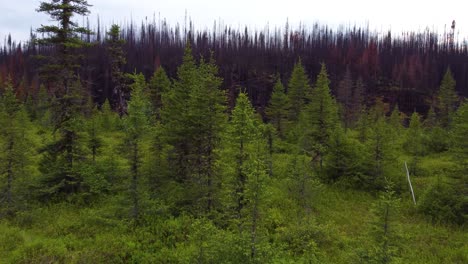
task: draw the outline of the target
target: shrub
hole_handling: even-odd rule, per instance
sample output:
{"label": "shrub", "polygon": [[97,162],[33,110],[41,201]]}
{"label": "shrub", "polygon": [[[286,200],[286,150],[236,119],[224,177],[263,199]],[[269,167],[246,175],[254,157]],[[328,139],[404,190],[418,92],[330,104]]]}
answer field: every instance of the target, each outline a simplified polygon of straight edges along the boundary
{"label": "shrub", "polygon": [[438,153],[443,152],[448,150],[450,141],[449,142],[449,137],[447,131],[439,127],[435,127],[429,133],[428,137],[424,137],[425,144],[430,152],[434,153]]}
{"label": "shrub", "polygon": [[434,223],[452,223],[461,225],[465,223],[466,221],[468,209],[468,205],[466,197],[462,190],[458,187],[443,183],[439,181],[425,192],[418,206],[419,211],[430,218]]}

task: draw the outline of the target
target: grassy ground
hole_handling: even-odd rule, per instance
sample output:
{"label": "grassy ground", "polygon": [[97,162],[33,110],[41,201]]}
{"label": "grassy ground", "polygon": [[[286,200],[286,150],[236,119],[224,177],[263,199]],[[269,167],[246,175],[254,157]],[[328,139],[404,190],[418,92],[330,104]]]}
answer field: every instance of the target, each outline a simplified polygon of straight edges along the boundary
{"label": "grassy ground", "polygon": [[[122,218],[116,218],[115,212],[120,210],[114,206],[119,203],[114,196],[87,207],[66,204],[62,204],[39,208],[18,214],[13,220],[0,220],[0,263],[126,263],[137,262],[129,257],[134,252],[152,251],[139,242],[150,241],[152,236],[143,230],[134,230],[125,219],[125,213],[121,212]],[[374,243],[369,235],[372,204],[377,200],[376,195],[339,186],[323,185],[318,195],[313,197],[311,214],[327,239],[317,242],[318,248],[322,255],[321,261],[325,263],[358,263],[363,250]],[[401,263],[468,263],[468,234],[465,228],[461,227],[433,224],[417,212],[409,193],[402,195],[401,208],[396,218],[396,226],[401,236]],[[422,176],[412,177],[417,200],[427,187],[438,179],[441,170],[450,169],[452,164],[446,156],[428,156],[421,161]],[[181,237],[179,242],[187,238]],[[184,247],[178,242],[180,248]]]}

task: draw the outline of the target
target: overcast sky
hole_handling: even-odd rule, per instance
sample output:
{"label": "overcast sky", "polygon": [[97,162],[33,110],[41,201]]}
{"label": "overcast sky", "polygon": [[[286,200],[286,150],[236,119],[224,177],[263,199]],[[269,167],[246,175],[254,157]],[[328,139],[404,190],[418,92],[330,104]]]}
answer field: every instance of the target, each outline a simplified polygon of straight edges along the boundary
{"label": "overcast sky", "polygon": [[[400,31],[405,30],[423,30],[427,27],[443,32],[445,26],[449,28],[452,20],[456,20],[460,40],[468,38],[468,0],[346,0],[194,0],[87,0],[92,6],[90,20],[94,24],[99,14],[103,23],[107,25],[112,22],[122,23],[129,20],[140,21],[146,17],[150,20],[154,16],[168,19],[169,23],[173,25],[178,22],[183,24],[186,10],[192,20],[198,28],[212,28],[214,21],[221,19],[225,25],[231,25],[235,27],[247,25],[252,28],[262,29],[268,22],[271,27],[277,25],[283,27],[288,18],[291,26],[295,27],[301,23],[312,26],[314,22],[326,23],[334,27],[341,24],[345,25],[364,25],[368,22],[371,29]],[[40,0],[14,0],[1,2],[0,31],[0,38],[1,42],[11,32],[13,40],[24,40],[28,38],[31,26],[34,30],[42,24],[50,24],[49,19],[46,14],[39,14],[34,11],[39,5]],[[75,20],[82,21],[82,17]]]}

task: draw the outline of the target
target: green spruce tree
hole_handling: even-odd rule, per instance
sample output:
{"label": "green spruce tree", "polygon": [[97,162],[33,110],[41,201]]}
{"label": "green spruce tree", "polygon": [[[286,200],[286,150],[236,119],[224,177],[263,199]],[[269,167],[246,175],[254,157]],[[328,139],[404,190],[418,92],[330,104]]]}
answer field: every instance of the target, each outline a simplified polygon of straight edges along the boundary
{"label": "green spruce tree", "polygon": [[262,215],[264,204],[265,189],[269,180],[268,173],[268,161],[269,155],[267,139],[263,132],[267,130],[257,117],[248,97],[245,93],[240,93],[236,101],[226,133],[225,138],[226,143],[223,153],[223,167],[228,168],[226,178],[224,184],[227,195],[226,208],[228,211],[233,213],[231,223],[236,225],[241,235],[244,235],[249,238],[249,254],[251,262],[257,262],[261,257],[261,249],[258,245],[262,242],[264,238],[262,228]]}
{"label": "green spruce tree", "polygon": [[81,92],[82,88],[80,82],[76,81],[69,89],[67,94],[57,99],[52,107],[54,125],[54,140],[45,146],[42,150],[43,154],[40,164],[40,170],[44,176],[40,182],[40,195],[43,200],[55,200],[65,198],[70,195],[82,191],[82,184],[83,178],[80,171],[80,167],[86,159],[87,153],[86,133],[84,123],[84,116],[82,115],[83,103]]}
{"label": "green spruce tree", "polygon": [[328,75],[324,64],[322,64],[321,70],[318,75],[316,85],[312,92],[310,102],[301,114],[301,124],[303,136],[302,141],[305,150],[313,153],[313,159],[319,162],[321,169],[322,167],[323,156],[327,153],[329,139],[331,134],[338,124],[338,115],[336,103],[330,92]]}
{"label": "green spruce tree", "polygon": [[148,85],[150,97],[154,113],[157,120],[160,120],[161,116],[160,112],[162,107],[162,100],[161,95],[168,92],[171,88],[171,82],[167,75],[165,71],[162,67],[158,67],[150,80]]}
{"label": "green spruce tree", "polygon": [[[258,132],[257,122],[255,116],[255,112],[246,94],[244,93],[240,93],[236,101],[236,105],[232,112],[231,119],[228,128],[226,137],[228,153],[226,155],[233,165],[233,174],[230,181],[230,185],[233,186],[234,192],[234,203],[233,207],[235,212],[235,216],[240,222],[244,214],[244,208],[247,202],[245,196],[247,180],[247,176],[246,165],[250,158],[250,150],[253,143]],[[230,156],[233,160],[229,159]]]}
{"label": "green spruce tree", "polygon": [[80,38],[80,34],[91,34],[89,30],[80,26],[71,19],[76,15],[85,16],[89,14],[89,5],[86,0],[55,0],[47,2],[41,2],[37,11],[47,13],[58,25],[44,26],[40,27],[37,31],[44,34],[44,38],[38,40],[39,45],[56,48],[57,52],[52,56],[47,58],[47,62],[41,69],[41,75],[48,85],[54,88],[57,98],[54,102],[52,113],[56,140],[45,148],[41,170],[44,175],[42,192],[44,196],[54,196],[58,194],[69,194],[78,192],[81,188],[82,178],[76,165],[80,162],[83,152],[80,143],[83,129],[82,120],[80,115],[83,102],[82,89],[80,81],[76,73],[80,66],[81,55],[76,51],[88,45]]}
{"label": "green spruce tree", "polygon": [[88,149],[91,151],[92,161],[94,163],[96,162],[96,158],[101,147],[103,143],[101,142],[103,141],[100,135],[101,134],[99,122],[99,111],[96,106],[94,107],[93,107],[91,111],[91,115],[86,119],[85,125],[87,134],[88,144]]}
{"label": "green spruce tree", "polygon": [[28,175],[28,171],[27,167],[32,155],[33,150],[31,146],[32,142],[29,135],[31,126],[28,116],[24,107],[17,99],[10,80],[6,83],[4,92],[0,99],[0,180],[0,190],[2,190],[0,204],[3,204],[0,213],[0,217],[3,213],[8,214],[14,213],[19,204],[19,195],[16,188],[17,184],[20,180]]}
{"label": "green spruce tree", "polygon": [[385,116],[381,116],[372,124],[368,139],[366,143],[367,157],[367,177],[363,179],[362,186],[369,189],[384,189],[386,179],[391,179],[395,176],[394,171],[396,158],[395,155],[395,147],[392,142],[393,134],[388,124],[387,124]]}
{"label": "green spruce tree", "polygon": [[468,102],[464,101],[457,111],[454,117],[453,123],[452,136],[453,134],[450,151],[454,154],[454,159],[457,163],[455,175],[452,175],[453,181],[453,187],[452,185],[454,199],[449,203],[452,204],[454,218],[453,222],[460,224],[467,222],[468,214],[467,216],[468,204],[466,199],[468,192],[468,144],[466,140],[466,136],[468,132]]}
{"label": "green spruce tree", "polygon": [[424,140],[424,131],[421,123],[419,114],[416,112],[414,112],[411,117],[408,129],[406,135],[404,146],[405,150],[411,155],[411,159],[409,163],[409,170],[412,175],[417,175],[419,170],[419,162],[422,157],[425,153]]}
{"label": "green spruce tree", "polygon": [[401,135],[403,131],[403,127],[402,123],[403,119],[403,115],[399,110],[398,104],[397,103],[394,107],[392,112],[388,120],[389,126],[389,127],[392,131],[392,141],[395,146],[400,146],[402,141],[404,141],[404,139]]}
{"label": "green spruce tree", "polygon": [[452,117],[457,105],[458,100],[458,96],[456,90],[456,82],[451,72],[450,68],[448,68],[443,78],[439,89],[437,95],[436,99],[438,112],[439,116],[440,124],[442,127],[447,128],[450,124]]}
{"label": "green spruce tree", "polygon": [[123,50],[123,46],[126,41],[120,38],[120,28],[117,24],[113,24],[110,29],[107,33],[107,45],[108,43],[107,52],[109,57],[109,61],[111,74],[111,80],[113,88],[111,97],[115,100],[115,110],[122,115],[126,110],[126,100],[128,97],[128,89],[126,83],[126,75],[122,72],[122,68],[126,63],[125,54]]}
{"label": "green spruce tree", "polygon": [[267,163],[265,162],[266,142],[258,132],[252,136],[254,136],[253,149],[249,158],[248,162],[246,162],[244,168],[246,175],[244,197],[243,197],[246,208],[251,212],[246,216],[249,220],[247,225],[250,227],[250,257],[253,262],[257,262],[259,258],[258,247],[259,241],[261,238],[260,231],[261,221],[262,203],[264,200],[265,190],[269,178],[267,172]]}
{"label": "green spruce tree", "polygon": [[145,95],[146,82],[144,76],[141,74],[135,74],[130,76],[133,80],[133,84],[130,86],[131,90],[131,98],[128,104],[128,110],[124,120],[125,134],[125,155],[129,163],[131,179],[130,188],[130,195],[132,203],[131,216],[136,223],[139,220],[141,213],[140,203],[141,191],[140,192],[142,177],[142,165],[144,153],[144,139],[149,129],[149,118],[147,114],[150,107],[150,104]]}
{"label": "green spruce tree", "polygon": [[337,126],[332,133],[330,137],[329,147],[330,149],[325,161],[325,169],[326,171],[325,180],[329,182],[335,182],[341,179],[345,179],[347,182],[354,183],[359,179],[364,171],[363,168],[364,147],[362,143],[357,140],[352,138],[349,134],[349,132],[345,132],[343,128]]}
{"label": "green spruce tree", "polygon": [[384,264],[398,262],[401,254],[401,235],[398,224],[396,220],[400,209],[400,199],[396,197],[396,195],[391,184],[387,184],[384,191],[380,193],[379,200],[374,204],[372,209],[373,215],[371,234],[375,240],[375,243],[370,251],[369,263],[379,263]]}
{"label": "green spruce tree", "polygon": [[292,125],[296,124],[299,119],[301,111],[302,111],[304,106],[310,99],[310,90],[311,90],[308,78],[300,58],[295,65],[292,72],[291,77],[288,83],[288,93],[287,93],[290,105],[289,112],[289,116],[288,120],[292,123]]}
{"label": "green spruce tree", "polygon": [[464,173],[464,175],[468,175],[465,173],[468,172],[468,143],[466,139],[468,132],[468,102],[464,101],[457,111],[454,117],[454,122],[452,132],[452,140],[450,149],[453,154],[454,152],[458,165]]}
{"label": "green spruce tree", "polygon": [[395,130],[396,134],[398,134],[401,132],[403,128],[402,123],[402,114],[399,110],[398,104],[397,103],[394,107],[389,119],[389,123],[394,130]]}
{"label": "green spruce tree", "polygon": [[216,202],[215,193],[219,184],[218,176],[216,176],[215,165],[218,159],[216,150],[218,148],[222,133],[225,127],[226,116],[225,113],[226,97],[224,93],[220,88],[222,82],[221,78],[217,77],[218,71],[213,58],[207,63],[202,60],[197,70],[198,81],[189,94],[188,109],[188,121],[186,124],[188,131],[186,138],[190,140],[191,144],[188,155],[191,180],[197,193],[194,199],[199,212],[205,212],[210,213],[214,207]]}
{"label": "green spruce tree", "polygon": [[355,125],[358,133],[358,138],[360,142],[366,142],[369,136],[370,127],[372,123],[370,114],[368,110],[367,109],[363,109],[360,114],[358,119]]}
{"label": "green spruce tree", "polygon": [[424,121],[424,124],[425,128],[430,130],[438,125],[438,122],[437,117],[435,113],[434,107],[431,104],[431,106],[427,113],[426,118]]}
{"label": "green spruce tree", "polygon": [[278,77],[277,81],[274,87],[269,104],[266,109],[266,115],[275,128],[280,138],[284,139],[288,112],[289,108],[289,103],[287,95],[285,93],[284,87],[282,83],[280,78]]}
{"label": "green spruce tree", "polygon": [[427,150],[431,152],[438,153],[448,150],[449,146],[449,137],[448,130],[444,127],[442,127],[442,120],[438,116],[435,111],[432,105],[431,106],[424,121],[424,125],[427,136],[425,139],[425,145],[427,146]]}
{"label": "green spruce tree", "polygon": [[57,52],[56,55],[46,58],[47,62],[40,70],[42,78],[49,84],[55,87],[61,95],[67,95],[70,87],[77,79],[76,72],[80,67],[80,57],[82,56],[75,51],[88,45],[80,38],[80,34],[90,34],[91,32],[86,28],[78,26],[78,23],[73,21],[73,17],[77,15],[86,16],[90,13],[89,8],[90,6],[86,0],[52,0],[47,2],[41,2],[37,11],[48,14],[58,24],[54,25],[44,25],[37,29],[37,32],[44,34],[45,37],[37,40],[39,45],[43,46],[56,48]]}
{"label": "green spruce tree", "polygon": [[191,148],[190,133],[187,125],[189,122],[189,102],[192,91],[198,82],[197,69],[192,53],[191,46],[187,44],[184,55],[182,65],[178,68],[177,77],[171,89],[162,94],[163,107],[161,110],[161,121],[167,141],[173,148],[169,156],[170,164],[170,169],[173,173],[173,178],[179,183],[188,183],[190,174],[189,157]]}
{"label": "green spruce tree", "polygon": [[98,120],[101,131],[102,130],[106,132],[111,132],[115,131],[118,127],[120,119],[117,113],[113,112],[110,105],[109,100],[106,100],[102,105],[99,113],[98,114]]}

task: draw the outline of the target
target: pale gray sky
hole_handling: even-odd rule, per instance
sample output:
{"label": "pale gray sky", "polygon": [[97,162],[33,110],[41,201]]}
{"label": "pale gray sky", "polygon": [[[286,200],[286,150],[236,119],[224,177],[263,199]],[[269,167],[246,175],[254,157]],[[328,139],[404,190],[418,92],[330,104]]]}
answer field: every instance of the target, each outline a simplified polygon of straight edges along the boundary
{"label": "pale gray sky", "polygon": [[[460,40],[468,38],[468,0],[445,0],[322,0],[207,0],[87,0],[92,5],[90,19],[91,23],[95,23],[98,14],[105,26],[112,22],[123,23],[131,18],[138,23],[146,17],[151,20],[154,13],[157,17],[166,18],[171,25],[178,23],[183,24],[186,11],[198,28],[212,28],[214,21],[221,19],[225,25],[231,25],[235,27],[247,25],[251,28],[263,29],[268,22],[272,29],[275,25],[283,27],[288,18],[292,27],[298,26],[300,22],[311,27],[315,21],[335,27],[340,24],[347,25],[364,25],[368,22],[371,29],[383,30],[390,29],[394,31],[409,30],[423,30],[428,27],[442,33],[445,25],[449,29],[452,20],[456,20]],[[0,30],[1,42],[9,32],[14,40],[24,40],[28,38],[30,28],[36,29],[41,24],[50,24],[49,18],[44,14],[35,13],[35,9],[39,6],[40,0],[14,0],[1,3]],[[81,17],[76,20],[82,21]]]}

